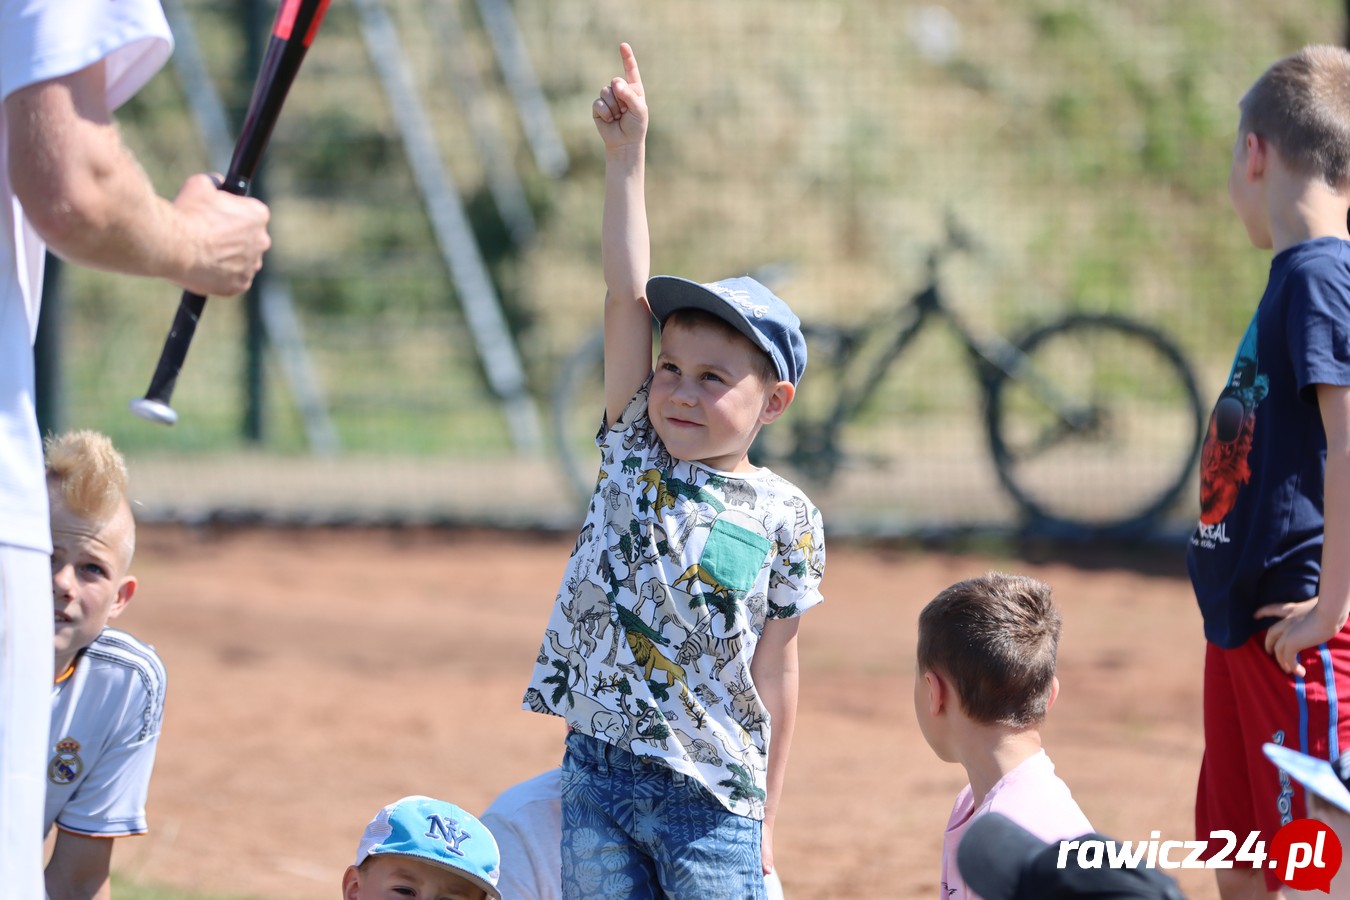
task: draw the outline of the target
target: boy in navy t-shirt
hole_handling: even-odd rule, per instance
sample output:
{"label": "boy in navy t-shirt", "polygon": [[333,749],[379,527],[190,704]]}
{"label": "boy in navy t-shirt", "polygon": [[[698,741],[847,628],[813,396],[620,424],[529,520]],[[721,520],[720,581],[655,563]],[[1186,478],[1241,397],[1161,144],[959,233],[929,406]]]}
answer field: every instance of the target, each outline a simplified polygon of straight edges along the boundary
{"label": "boy in navy t-shirt", "polygon": [[[1267,286],[1240,346],[1228,380],[1212,414],[1202,457],[1200,521],[1188,548],[1188,568],[1203,617],[1206,640],[1204,707],[1205,748],[1195,810],[1199,838],[1224,829],[1243,837],[1257,831],[1267,843],[1282,824],[1306,815],[1302,790],[1263,759],[1262,744],[1273,741],[1325,759],[1336,759],[1350,738],[1347,718],[1337,713],[1337,697],[1350,695],[1350,638],[1344,630],[1350,609],[1350,247],[1346,216],[1350,206],[1350,53],[1340,48],[1315,45],[1271,65],[1243,97],[1229,180],[1230,199],[1254,246],[1274,252]],[[1279,896],[1276,871],[1239,865],[1215,870],[1222,897]]]}

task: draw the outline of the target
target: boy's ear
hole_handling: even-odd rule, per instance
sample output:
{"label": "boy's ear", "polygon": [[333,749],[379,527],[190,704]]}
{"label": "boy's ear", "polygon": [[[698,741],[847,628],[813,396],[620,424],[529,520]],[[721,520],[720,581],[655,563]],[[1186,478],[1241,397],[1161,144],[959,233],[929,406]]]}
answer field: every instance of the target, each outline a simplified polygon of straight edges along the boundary
{"label": "boy's ear", "polygon": [[768,424],[774,421],[784,413],[795,396],[795,388],[789,381],[778,381],[765,403],[764,409],[760,416],[760,424]]}
{"label": "boy's ear", "polygon": [[931,716],[937,716],[942,712],[949,700],[948,695],[949,689],[945,682],[939,674],[930,669],[924,671],[924,678],[927,686],[928,698],[928,711]]}
{"label": "boy's ear", "polygon": [[138,584],[136,577],[128,575],[123,577],[117,589],[117,595],[110,606],[108,620],[117,618],[126,608],[136,591]]}
{"label": "boy's ear", "polygon": [[355,900],[359,896],[360,882],[360,871],[355,865],[347,867],[342,880],[342,894],[343,900]]}
{"label": "boy's ear", "polygon": [[1260,136],[1253,132],[1247,132],[1244,138],[1246,153],[1246,176],[1249,181],[1259,180],[1264,174],[1268,161],[1269,143]]}
{"label": "boy's ear", "polygon": [[1060,685],[1057,676],[1053,676],[1049,696],[1046,705],[1047,714],[1053,706],[1058,696]]}

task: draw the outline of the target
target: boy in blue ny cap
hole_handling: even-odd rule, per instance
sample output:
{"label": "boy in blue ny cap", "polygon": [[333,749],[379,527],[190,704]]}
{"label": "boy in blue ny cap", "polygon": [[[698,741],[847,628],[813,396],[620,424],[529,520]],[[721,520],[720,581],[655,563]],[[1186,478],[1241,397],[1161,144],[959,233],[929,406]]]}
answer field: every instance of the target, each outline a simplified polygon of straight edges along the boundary
{"label": "boy in blue ny cap", "polygon": [[498,888],[500,861],[498,847],[491,833],[479,820],[454,804],[424,796],[408,796],[381,809],[367,826],[359,843],[355,863],[347,868],[342,881],[343,900],[385,900],[392,897],[440,898],[444,900],[502,900]]}
{"label": "boy in blue ny cap", "polygon": [[[647,106],[633,51],[624,43],[621,53],[625,75],[606,84],[591,111],[607,152],[602,251],[605,282],[605,415],[597,439],[602,457],[595,494],[558,594],[524,704],[528,709],[564,717],[570,727],[561,771],[563,898],[762,898],[773,863],[772,836],[796,714],[798,616],[819,602],[824,553],[820,512],[797,487],[747,458],[754,437],[789,407],[806,364],[806,350],[797,316],[762,284],[748,277],[703,284],[672,277],[648,278],[650,253],[643,187]],[[660,353],[652,366],[652,317],[661,323]]]}

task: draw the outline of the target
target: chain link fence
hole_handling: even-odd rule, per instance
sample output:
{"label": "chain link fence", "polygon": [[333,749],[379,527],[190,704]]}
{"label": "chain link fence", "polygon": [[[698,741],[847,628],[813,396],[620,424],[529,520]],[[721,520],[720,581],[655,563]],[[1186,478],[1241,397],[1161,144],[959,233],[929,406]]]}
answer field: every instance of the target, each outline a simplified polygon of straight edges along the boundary
{"label": "chain link fence", "polygon": [[[567,360],[597,329],[604,288],[598,259],[604,158],[590,119],[590,100],[619,68],[618,42],[635,46],[651,106],[647,188],[655,271],[706,280],[774,267],[776,289],[807,320],[871,332],[897,320],[903,301],[925,284],[927,254],[954,220],[976,240],[940,269],[946,298],[974,333],[1012,337],[1069,311],[1122,313],[1165,332],[1187,356],[1206,404],[1217,392],[1262,285],[1268,258],[1251,248],[1227,206],[1225,182],[1240,92],[1274,59],[1310,42],[1341,43],[1345,9],[1329,0],[1084,3],[1073,0],[967,0],[949,5],[871,0],[650,4],[571,0],[511,4],[501,0],[336,0],[299,76],[272,139],[259,186],[272,208],[274,245],[257,298],[211,300],[173,399],[181,422],[168,430],[131,417],[126,407],[146,386],[178,296],[172,286],[62,267],[54,322],[58,379],[45,392],[54,425],[103,429],[127,452],[145,518],[263,517],[299,521],[450,521],[572,528],[581,512],[550,437],[551,399]],[[891,463],[868,470],[865,491],[811,491],[840,530],[898,533],[1017,525],[1020,511],[994,475],[978,373],[951,331],[935,321],[886,369],[884,405],[868,414],[885,431]],[[125,136],[163,193],[229,155],[201,118],[213,93],[228,122],[237,122],[254,78],[239,2],[175,0],[176,61],[119,114]],[[1195,517],[1194,491],[1188,488],[1158,527],[1177,530]],[[843,390],[820,368],[802,381],[802,401]],[[1074,491],[1120,490],[1120,480],[1094,470]],[[264,36],[274,8],[263,3],[259,26]]]}

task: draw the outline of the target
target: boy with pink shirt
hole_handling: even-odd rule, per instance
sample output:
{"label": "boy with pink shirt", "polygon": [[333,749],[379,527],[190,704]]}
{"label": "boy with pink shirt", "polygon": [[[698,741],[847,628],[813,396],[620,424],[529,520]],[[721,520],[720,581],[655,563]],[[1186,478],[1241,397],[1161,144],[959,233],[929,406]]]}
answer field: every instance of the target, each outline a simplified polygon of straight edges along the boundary
{"label": "boy with pink shirt", "polygon": [[1058,692],[1056,657],[1061,621],[1047,584],[1027,577],[993,573],[954,584],[935,597],[920,614],[915,689],[915,711],[923,736],[941,760],[961,763],[970,781],[957,797],[944,836],[940,898],[944,900],[969,900],[974,897],[959,873],[956,855],[960,840],[971,823],[988,812],[1000,812],[1045,842],[1075,837],[1093,830],[1041,745],[1040,727]]}

